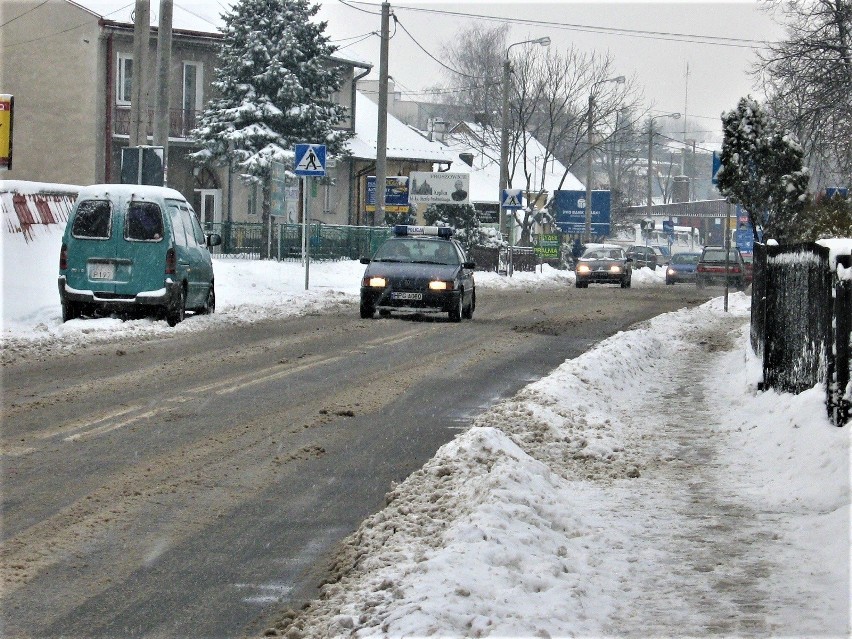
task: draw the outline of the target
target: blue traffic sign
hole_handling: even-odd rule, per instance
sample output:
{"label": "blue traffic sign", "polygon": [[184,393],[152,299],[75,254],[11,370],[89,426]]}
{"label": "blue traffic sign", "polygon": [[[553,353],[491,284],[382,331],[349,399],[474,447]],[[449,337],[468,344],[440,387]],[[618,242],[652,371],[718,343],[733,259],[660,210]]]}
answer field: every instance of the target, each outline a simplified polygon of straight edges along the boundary
{"label": "blue traffic sign", "polygon": [[318,144],[295,144],[295,166],[294,171],[297,176],[317,176],[321,177],[326,175],[326,146]]}
{"label": "blue traffic sign", "polygon": [[501,192],[501,204],[504,209],[519,209],[523,208],[523,194],[522,189],[503,189]]}
{"label": "blue traffic sign", "polygon": [[712,184],[717,186],[718,182],[718,174],[722,166],[721,158],[714,150],[712,158]]}

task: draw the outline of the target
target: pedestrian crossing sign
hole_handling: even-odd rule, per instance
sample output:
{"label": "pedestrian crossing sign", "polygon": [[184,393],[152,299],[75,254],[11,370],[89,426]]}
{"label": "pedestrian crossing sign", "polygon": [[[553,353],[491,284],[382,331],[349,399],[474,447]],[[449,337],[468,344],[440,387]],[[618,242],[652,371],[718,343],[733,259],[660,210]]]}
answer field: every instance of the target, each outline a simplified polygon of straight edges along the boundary
{"label": "pedestrian crossing sign", "polygon": [[319,176],[321,177],[326,175],[326,146],[318,144],[295,144],[295,174],[299,176]]}
{"label": "pedestrian crossing sign", "polygon": [[502,189],[501,206],[505,209],[519,209],[523,208],[522,198],[523,200],[522,189]]}

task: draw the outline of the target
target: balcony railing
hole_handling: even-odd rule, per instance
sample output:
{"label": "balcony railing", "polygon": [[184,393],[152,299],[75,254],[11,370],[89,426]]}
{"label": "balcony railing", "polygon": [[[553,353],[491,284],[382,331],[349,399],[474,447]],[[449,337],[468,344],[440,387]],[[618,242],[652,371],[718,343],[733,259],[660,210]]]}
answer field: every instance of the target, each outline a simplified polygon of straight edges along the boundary
{"label": "balcony railing", "polygon": [[[190,132],[196,125],[202,111],[179,109],[169,109],[169,138],[188,138]],[[130,135],[131,111],[129,106],[115,106],[113,113],[113,135]],[[146,126],[147,134],[153,136],[154,109],[148,109]]]}

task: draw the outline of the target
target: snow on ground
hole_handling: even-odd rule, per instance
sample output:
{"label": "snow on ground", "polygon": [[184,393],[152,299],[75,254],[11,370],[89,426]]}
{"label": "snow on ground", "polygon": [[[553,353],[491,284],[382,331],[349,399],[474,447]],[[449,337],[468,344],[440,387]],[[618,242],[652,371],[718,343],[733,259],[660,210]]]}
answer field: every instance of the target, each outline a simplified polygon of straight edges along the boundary
{"label": "snow on ground", "polygon": [[642,636],[849,636],[849,428],[835,429],[825,417],[824,390],[817,388],[797,396],[756,392],[759,367],[748,348],[748,296],[737,293],[726,315],[718,298],[698,308],[662,315],[631,331],[619,333],[477,418],[472,428],[441,448],[432,460],[389,493],[387,507],[363,523],[336,561],[340,580],[324,587],[323,595],[302,617],[270,629],[292,637],[359,636]]}
{"label": "snow on ground", "polygon": [[[63,325],[57,284],[59,255],[63,228],[58,224],[33,229],[34,241],[26,242],[22,234],[3,233],[2,238],[3,293],[2,297],[3,361],[11,361],[23,350],[71,349],[78,345],[123,339],[142,340],[183,332],[207,330],[211,325],[236,324],[317,311],[340,305],[352,305],[355,313],[364,266],[353,260],[334,262],[312,262],[308,270],[308,291],[305,290],[305,270],[301,263],[214,258],[217,306],[214,316],[194,317],[172,329],[162,320],[145,319],[128,321],[110,318],[73,320]],[[481,289],[515,287],[525,288],[574,285],[574,272],[556,270],[546,265],[534,273],[515,272],[511,279],[494,273],[476,273],[476,283]],[[643,268],[633,272],[633,286],[664,286],[664,270]]]}
{"label": "snow on ground", "polygon": [[[849,428],[832,428],[825,415],[823,390],[818,387],[797,396],[755,390],[760,369],[748,346],[749,297],[733,294],[726,314],[719,298],[697,308],[669,313],[614,336],[479,416],[470,429],[440,449],[432,460],[387,494],[387,507],[370,518],[346,542],[334,565],[338,578],[304,614],[267,631],[292,636],[670,636],[849,636]],[[362,265],[352,262],[311,264],[309,292],[304,290],[304,271],[300,264],[216,259],[218,310],[213,317],[193,317],[171,330],[163,321],[75,320],[62,325],[55,279],[60,234],[46,229],[30,245],[6,235],[3,246],[3,361],[13,360],[16,349],[72,348],[100,340],[153,339],[218,324],[247,322],[347,304],[354,310]],[[545,268],[542,273],[517,273],[510,279],[493,274],[476,274],[482,288],[574,285],[572,273]],[[636,271],[633,286],[663,286],[662,269]]]}

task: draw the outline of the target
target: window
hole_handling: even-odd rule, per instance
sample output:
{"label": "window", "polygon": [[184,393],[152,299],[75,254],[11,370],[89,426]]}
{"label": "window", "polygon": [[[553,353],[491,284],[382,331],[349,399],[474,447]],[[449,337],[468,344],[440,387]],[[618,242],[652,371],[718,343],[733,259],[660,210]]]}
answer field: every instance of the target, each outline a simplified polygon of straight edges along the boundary
{"label": "window", "polygon": [[201,109],[202,99],[201,93],[202,79],[202,64],[197,62],[183,62],[183,100],[182,105],[184,110],[196,111]]}
{"label": "window", "polygon": [[185,207],[182,211],[188,236],[192,234],[196,243],[200,246],[205,246],[206,244],[204,233],[196,216],[192,210]]}
{"label": "window", "polygon": [[162,212],[157,204],[145,202],[131,202],[128,209],[124,234],[126,239],[137,241],[161,241],[163,234],[163,225]]}
{"label": "window", "polygon": [[116,103],[120,105],[129,105],[131,102],[133,60],[131,56],[126,54],[118,54],[116,86]]}
{"label": "window", "polygon": [[176,245],[181,246],[188,246],[187,237],[181,215],[181,210],[176,206],[170,205],[168,210],[172,228],[173,238]]}
{"label": "window", "polygon": [[109,201],[95,200],[90,200],[79,203],[72,227],[72,235],[76,238],[103,239],[109,239],[111,232],[112,209]]}

